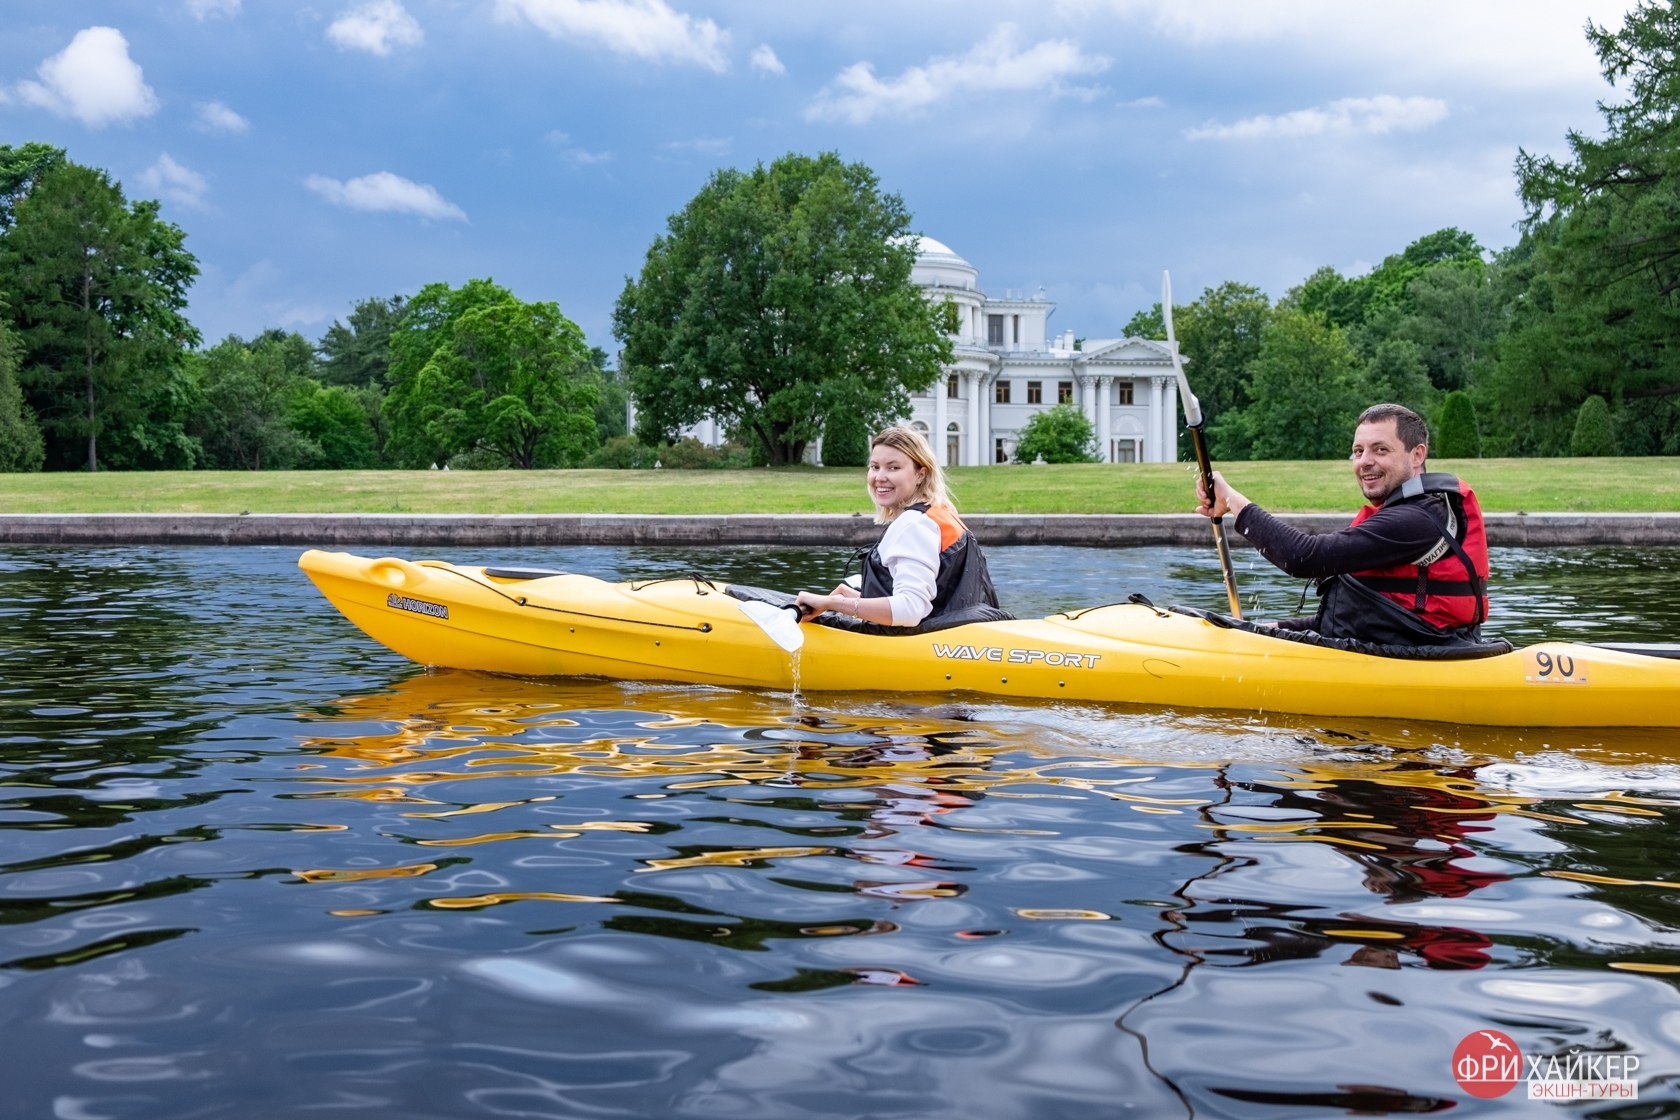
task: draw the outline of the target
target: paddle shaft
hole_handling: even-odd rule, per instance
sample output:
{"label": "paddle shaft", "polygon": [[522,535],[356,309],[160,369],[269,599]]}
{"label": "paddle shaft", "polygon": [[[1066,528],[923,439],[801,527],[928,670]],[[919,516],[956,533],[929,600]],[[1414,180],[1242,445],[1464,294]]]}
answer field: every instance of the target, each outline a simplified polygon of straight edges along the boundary
{"label": "paddle shaft", "polygon": [[[1231,618],[1243,619],[1229,546],[1224,530],[1222,517],[1212,517],[1212,526],[1228,599]],[[1210,504],[1214,501],[1214,484],[1212,467],[1203,425],[1196,425],[1189,428],[1204,488]]]}

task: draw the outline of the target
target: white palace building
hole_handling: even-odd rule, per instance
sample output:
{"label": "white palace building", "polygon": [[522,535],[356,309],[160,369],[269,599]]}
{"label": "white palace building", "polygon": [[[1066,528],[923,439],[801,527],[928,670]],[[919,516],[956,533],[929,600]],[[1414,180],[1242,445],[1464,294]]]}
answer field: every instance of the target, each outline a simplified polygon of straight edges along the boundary
{"label": "white palace building", "polygon": [[1049,337],[1048,328],[1055,306],[1040,293],[1029,299],[1011,291],[992,299],[979,289],[977,268],[942,243],[923,236],[912,278],[931,299],[951,300],[958,306],[961,326],[954,340],[954,358],[943,385],[913,396],[911,422],[938,447],[942,441],[947,466],[969,466],[1013,462],[1016,439],[1031,415],[1060,403],[1077,402],[1093,424],[1099,457],[1109,463],[1176,461],[1179,401],[1170,350],[1164,343],[1140,339],[1084,339],[1076,350],[1074,330]]}
{"label": "white palace building", "polygon": [[[975,466],[1013,462],[1017,438],[1032,414],[1066,402],[1077,402],[1093,425],[1099,457],[1109,463],[1176,461],[1179,401],[1170,350],[1164,343],[1142,339],[1085,339],[1076,344],[1073,329],[1048,336],[1049,320],[1056,307],[1039,293],[1031,298],[1007,290],[1002,298],[989,298],[978,286],[978,269],[940,242],[922,236],[912,277],[929,299],[955,302],[960,316],[952,363],[942,384],[912,396],[911,423],[943,451],[948,466]],[[684,432],[709,445],[721,444],[724,436],[715,420],[708,419]],[[807,460],[820,463],[820,441],[807,450]]]}

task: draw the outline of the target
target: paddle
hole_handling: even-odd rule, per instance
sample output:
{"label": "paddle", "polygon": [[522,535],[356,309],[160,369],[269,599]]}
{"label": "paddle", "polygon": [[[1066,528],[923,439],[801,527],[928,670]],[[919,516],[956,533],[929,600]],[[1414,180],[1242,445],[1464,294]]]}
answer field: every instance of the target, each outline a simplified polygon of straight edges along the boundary
{"label": "paddle", "polygon": [[779,607],[762,601],[740,601],[736,604],[742,612],[755,623],[781,648],[791,654],[799,651],[803,646],[804,632],[799,622],[803,612],[796,604],[787,604]]}
{"label": "paddle", "polygon": [[[1211,504],[1214,494],[1213,471],[1205,437],[1205,420],[1201,412],[1198,399],[1189,387],[1174,335],[1170,275],[1164,271],[1161,303],[1165,329],[1186,417],[1205,491]],[[1228,543],[1224,531],[1221,517],[1213,517],[1211,521],[1227,594],[1231,617],[1239,620],[1243,617]]]}

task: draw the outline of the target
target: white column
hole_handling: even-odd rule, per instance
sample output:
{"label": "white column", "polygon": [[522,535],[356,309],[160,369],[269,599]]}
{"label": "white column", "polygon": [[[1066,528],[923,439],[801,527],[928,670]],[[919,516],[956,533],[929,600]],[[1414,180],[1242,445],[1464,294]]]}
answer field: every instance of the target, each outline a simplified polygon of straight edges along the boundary
{"label": "white column", "polygon": [[1105,376],[1097,380],[1097,397],[1098,419],[1097,431],[1099,446],[1099,457],[1102,462],[1112,462],[1111,440],[1112,428],[1112,409],[1110,405],[1110,386],[1113,379]]}
{"label": "white column", "polygon": [[1178,462],[1178,433],[1180,429],[1179,416],[1179,392],[1176,379],[1167,379],[1165,383],[1166,408],[1165,406],[1166,428],[1164,449],[1166,453],[1163,461]]}
{"label": "white column", "polygon": [[965,466],[978,465],[978,436],[980,424],[980,399],[981,381],[979,375],[971,371],[964,371],[963,376],[968,392],[967,424],[964,434],[962,459]]}
{"label": "white column", "polygon": [[935,386],[934,429],[930,436],[930,443],[937,463],[942,467],[947,464],[947,428],[948,422],[947,399],[949,371],[944,371]]}
{"label": "white column", "polygon": [[1080,376],[1076,370],[1075,375],[1080,392],[1081,406],[1089,423],[1095,428],[1097,421],[1095,399],[1096,387],[1092,379]]}
{"label": "white column", "polygon": [[1145,461],[1154,462],[1164,461],[1161,451],[1163,446],[1162,433],[1163,428],[1162,411],[1162,383],[1160,378],[1151,378],[1150,407],[1146,438],[1149,445],[1146,449]]}
{"label": "white column", "polygon": [[986,380],[982,374],[981,387],[981,420],[979,434],[979,452],[978,465],[993,465],[995,460],[991,431],[991,414],[995,390],[995,380]]}

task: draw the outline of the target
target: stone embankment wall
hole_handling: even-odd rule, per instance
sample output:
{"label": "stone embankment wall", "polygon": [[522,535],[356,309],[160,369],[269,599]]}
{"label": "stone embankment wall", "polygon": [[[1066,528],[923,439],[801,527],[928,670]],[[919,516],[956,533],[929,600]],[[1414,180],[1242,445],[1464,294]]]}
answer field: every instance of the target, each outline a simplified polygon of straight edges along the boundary
{"label": "stone embankment wall", "polygon": [[[0,514],[0,544],[100,546],[145,545],[255,545],[400,550],[417,547],[472,546],[496,547],[597,545],[681,547],[747,544],[819,547],[870,544],[881,532],[866,516],[825,514],[649,515],[581,514],[509,515],[445,514]],[[1211,545],[1209,524],[1197,515],[970,514],[964,518],[984,545],[1058,545],[1116,547]],[[1538,547],[1593,545],[1680,546],[1680,514],[1535,514],[1488,514],[1488,536],[1492,545]],[[1297,514],[1284,519],[1311,533],[1329,532],[1348,524],[1348,515]],[[1247,544],[1233,529],[1232,544]]]}

